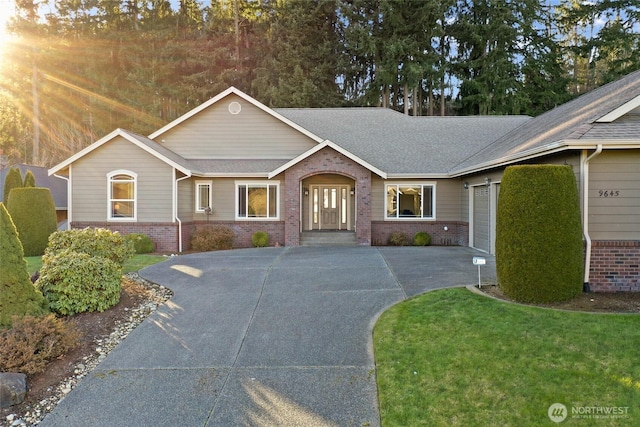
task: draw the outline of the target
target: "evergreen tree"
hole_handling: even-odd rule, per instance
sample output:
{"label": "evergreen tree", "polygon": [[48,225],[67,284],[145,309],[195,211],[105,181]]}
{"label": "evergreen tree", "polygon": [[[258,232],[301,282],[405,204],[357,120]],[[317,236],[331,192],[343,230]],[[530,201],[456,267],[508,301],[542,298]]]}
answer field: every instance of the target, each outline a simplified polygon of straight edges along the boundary
{"label": "evergreen tree", "polygon": [[17,167],[13,167],[9,169],[6,175],[3,190],[3,202],[6,206],[9,196],[10,192],[15,188],[20,188],[24,186],[22,175],[20,169]]}
{"label": "evergreen tree", "polygon": [[6,327],[11,325],[13,316],[36,315],[45,314],[47,305],[42,295],[33,285],[30,280],[22,247],[12,220],[4,205],[0,202],[0,253],[3,253],[0,257],[0,327]]}
{"label": "evergreen tree", "polygon": [[325,0],[291,0],[274,9],[274,17],[268,33],[267,56],[260,60],[252,86],[254,94],[265,103],[279,107],[323,107],[340,105],[341,97],[336,81],[340,49],[336,32],[337,18],[334,2]]}
{"label": "evergreen tree", "polygon": [[31,170],[27,170],[26,174],[25,174],[23,186],[26,187],[36,187],[36,180],[34,175],[32,171]]}

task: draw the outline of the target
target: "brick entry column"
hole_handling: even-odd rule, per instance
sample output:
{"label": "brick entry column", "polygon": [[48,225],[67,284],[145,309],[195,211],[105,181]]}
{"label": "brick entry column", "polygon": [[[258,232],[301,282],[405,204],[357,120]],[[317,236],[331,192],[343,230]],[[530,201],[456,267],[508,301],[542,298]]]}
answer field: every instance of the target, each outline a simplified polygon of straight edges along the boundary
{"label": "brick entry column", "polygon": [[284,217],[285,225],[285,246],[300,246],[300,211],[301,207],[300,194],[300,184],[304,178],[320,174],[337,174],[350,177],[355,180],[356,196],[356,237],[359,245],[371,245],[371,171],[329,147],[326,147],[285,171],[285,183],[284,187],[285,207]]}

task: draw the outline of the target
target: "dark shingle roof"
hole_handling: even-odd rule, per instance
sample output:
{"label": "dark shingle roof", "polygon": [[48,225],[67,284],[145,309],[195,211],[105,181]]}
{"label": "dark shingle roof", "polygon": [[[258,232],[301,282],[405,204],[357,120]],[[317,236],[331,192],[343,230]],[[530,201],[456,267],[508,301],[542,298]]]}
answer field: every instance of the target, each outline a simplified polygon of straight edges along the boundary
{"label": "dark shingle roof", "polygon": [[393,110],[382,108],[334,108],[326,109],[310,108],[308,109],[274,109],[278,113],[317,135],[333,142],[378,168],[390,174],[446,174],[453,166],[485,147],[497,138],[531,119],[525,116],[480,116],[458,117],[417,117],[407,116]]}

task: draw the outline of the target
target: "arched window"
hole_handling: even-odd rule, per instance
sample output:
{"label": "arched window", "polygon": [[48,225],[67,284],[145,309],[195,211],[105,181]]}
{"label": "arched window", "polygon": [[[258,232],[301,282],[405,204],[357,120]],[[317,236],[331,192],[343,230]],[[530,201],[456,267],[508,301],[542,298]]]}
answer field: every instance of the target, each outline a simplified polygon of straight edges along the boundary
{"label": "arched window", "polygon": [[108,173],[108,218],[111,220],[136,220],[137,205],[136,201],[137,197],[137,185],[136,187],[137,176],[134,172],[120,170]]}

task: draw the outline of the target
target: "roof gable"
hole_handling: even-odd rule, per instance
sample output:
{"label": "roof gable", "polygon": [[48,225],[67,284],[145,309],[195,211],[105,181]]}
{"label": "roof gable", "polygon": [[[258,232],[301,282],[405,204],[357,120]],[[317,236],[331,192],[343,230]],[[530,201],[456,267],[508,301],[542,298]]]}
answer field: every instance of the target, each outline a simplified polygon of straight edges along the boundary
{"label": "roof gable", "polygon": [[74,162],[92,152],[116,138],[121,137],[157,158],[163,161],[186,175],[192,175],[192,169],[190,164],[184,159],[178,155],[163,147],[146,137],[119,128],[97,141],[55,166],[48,170],[50,175],[57,173],[66,168]]}
{"label": "roof gable", "polygon": [[290,120],[236,88],[232,86],[226,90],[188,112],[151,134],[149,138],[154,140],[160,137],[167,132],[212,106],[232,94],[237,96],[254,106],[301,133],[317,142],[322,142],[321,138]]}

